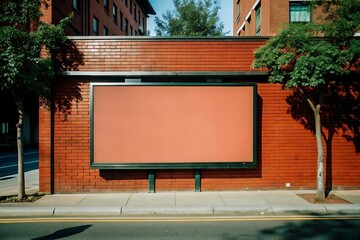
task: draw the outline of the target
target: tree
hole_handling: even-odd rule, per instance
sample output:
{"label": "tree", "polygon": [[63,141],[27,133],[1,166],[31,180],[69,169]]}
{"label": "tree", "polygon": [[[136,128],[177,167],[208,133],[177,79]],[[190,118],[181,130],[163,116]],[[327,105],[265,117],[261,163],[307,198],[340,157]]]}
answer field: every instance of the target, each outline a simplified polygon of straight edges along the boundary
{"label": "tree", "polygon": [[[360,40],[353,35],[360,30],[360,1],[347,0],[329,1],[312,1],[313,8],[320,6],[322,10],[321,18],[325,20],[317,23],[297,24],[291,24],[277,35],[269,40],[266,45],[259,48],[255,53],[255,59],[253,63],[253,67],[258,68],[266,68],[269,73],[269,83],[282,83],[285,88],[294,89],[295,93],[305,99],[313,114],[313,121],[307,120],[301,117],[297,116],[298,120],[305,121],[307,124],[312,122],[314,126],[307,125],[307,129],[314,131],[316,139],[317,149],[317,196],[320,200],[325,198],[324,179],[323,150],[323,146],[321,137],[323,136],[326,142],[332,139],[333,131],[328,131],[327,138],[322,128],[322,118],[334,116],[331,114],[323,114],[327,111],[322,112],[325,102],[331,97],[329,94],[339,87],[344,78],[347,86],[352,80],[355,87],[350,87],[350,91],[353,97],[358,98],[358,90],[359,83],[358,78],[350,78],[351,74],[358,74],[359,70],[360,48]],[[359,126],[355,126],[354,132],[358,134]],[[333,126],[334,131],[337,126]],[[289,100],[293,102],[294,98]]]}
{"label": "tree", "polygon": [[[17,131],[18,167],[18,199],[24,199],[25,193],[23,149],[22,131],[23,127],[24,105],[26,98],[29,94],[36,94],[43,97],[49,97],[51,85],[51,80],[55,74],[56,68],[60,65],[58,55],[60,49],[67,41],[65,30],[66,25],[71,21],[71,16],[63,19],[57,26],[43,23],[39,21],[41,14],[40,7],[47,4],[45,0],[5,0],[0,2],[0,90],[6,90],[11,92],[16,104],[18,116],[18,121],[16,125]],[[47,50],[47,56],[41,57],[41,52]]]}
{"label": "tree", "polygon": [[165,14],[162,15],[163,20],[158,17],[155,17],[155,21],[156,25],[155,30],[157,36],[222,36],[226,34],[222,32],[224,27],[223,22],[219,22],[218,12],[220,8],[219,2],[216,0],[173,0],[175,7],[174,11],[167,10]]}

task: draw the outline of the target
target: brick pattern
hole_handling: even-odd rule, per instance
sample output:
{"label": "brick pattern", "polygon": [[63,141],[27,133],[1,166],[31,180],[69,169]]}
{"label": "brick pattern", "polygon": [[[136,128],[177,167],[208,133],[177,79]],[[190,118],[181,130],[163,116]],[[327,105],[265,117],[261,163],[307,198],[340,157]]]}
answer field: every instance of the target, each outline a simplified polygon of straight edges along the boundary
{"label": "brick pattern", "polygon": [[[282,90],[280,85],[258,82],[259,101],[258,109],[259,133],[259,157],[257,169],[202,170],[202,191],[223,190],[268,189],[284,189],[286,183],[290,183],[292,189],[314,189],[316,185],[316,167],[317,155],[314,135],[303,128],[301,124],[293,120],[287,112],[288,107],[285,100],[291,91]],[[200,42],[196,41],[136,41],[132,43],[128,41],[80,40],[76,42],[85,55],[85,64],[80,70],[85,71],[198,71],[249,71],[253,49],[262,43],[258,41],[225,41],[217,40]],[[65,104],[54,113],[54,192],[59,193],[86,192],[123,192],[148,191],[148,172],[143,170],[99,170],[90,168],[90,140],[89,81],[77,82],[64,79],[58,82],[56,97],[65,97],[71,101],[71,107]],[[338,188],[360,188],[360,154],[356,154],[352,143],[347,143],[340,132],[333,140],[333,187]],[[50,112],[44,108],[40,108],[40,160],[39,164],[40,174],[40,192],[50,192],[50,162]],[[156,170],[155,191],[194,191],[194,170]],[[70,94],[74,88],[79,88],[82,99],[74,99]],[[111,55],[114,50],[119,54]]]}
{"label": "brick pattern", "polygon": [[160,41],[144,41],[134,39],[130,40],[108,41],[105,40],[101,41],[75,40],[79,49],[84,55],[84,66],[80,67],[80,71],[255,71],[251,68],[254,50],[264,43],[264,40],[252,41],[245,39],[234,39],[227,41],[216,40],[210,41],[201,41],[197,40],[179,41],[168,40]]}

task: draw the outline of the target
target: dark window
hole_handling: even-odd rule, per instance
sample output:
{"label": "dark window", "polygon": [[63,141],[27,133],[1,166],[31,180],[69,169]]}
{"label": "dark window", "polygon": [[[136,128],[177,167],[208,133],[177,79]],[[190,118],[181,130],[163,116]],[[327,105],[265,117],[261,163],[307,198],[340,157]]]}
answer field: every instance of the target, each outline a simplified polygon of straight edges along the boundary
{"label": "dark window", "polygon": [[135,34],[133,35],[137,36],[137,31],[135,29]]}
{"label": "dark window", "polygon": [[237,21],[241,20],[240,19],[240,0],[238,0],[237,3]]}
{"label": "dark window", "polygon": [[109,0],[104,0],[104,8],[108,13],[109,9]]}
{"label": "dark window", "polygon": [[137,12],[137,7],[135,3],[134,6],[134,18],[136,22],[137,20],[137,14],[136,16]]}
{"label": "dark window", "polygon": [[134,27],[130,26],[130,34],[132,37],[133,33],[133,28]]}
{"label": "dark window", "polygon": [[290,3],[289,10],[290,8],[290,12],[289,14],[290,22],[310,22],[311,17],[310,10],[310,6],[308,2],[302,2],[304,1],[295,2],[293,1],[288,3]]}
{"label": "dark window", "polygon": [[130,0],[130,14],[132,14],[132,9],[133,5],[132,7],[133,3],[132,5],[132,0]]}
{"label": "dark window", "polygon": [[256,15],[256,35],[259,36],[260,36],[261,32],[261,5],[260,5],[255,9]]}
{"label": "dark window", "polygon": [[109,34],[109,33],[108,29],[105,25],[103,29],[103,34],[104,36],[108,36]]}
{"label": "dark window", "polygon": [[116,24],[117,24],[117,12],[118,14],[117,7],[117,6],[114,2],[113,4],[113,10],[112,8],[113,14],[112,12],[113,16],[113,19]]}
{"label": "dark window", "polygon": [[120,10],[120,28],[123,29],[123,14]]}
{"label": "dark window", "polygon": [[99,20],[95,17],[94,16],[93,23],[93,34],[94,36],[98,36],[99,32]]}
{"label": "dark window", "polygon": [[138,23],[140,24],[141,17],[140,14],[140,10],[138,10]]}
{"label": "dark window", "polygon": [[128,29],[128,21],[125,17],[125,35],[128,35],[129,34]]}
{"label": "dark window", "polygon": [[72,6],[76,11],[80,12],[80,0],[73,0]]}
{"label": "dark window", "polygon": [[128,0],[125,0],[125,6],[128,7]]}

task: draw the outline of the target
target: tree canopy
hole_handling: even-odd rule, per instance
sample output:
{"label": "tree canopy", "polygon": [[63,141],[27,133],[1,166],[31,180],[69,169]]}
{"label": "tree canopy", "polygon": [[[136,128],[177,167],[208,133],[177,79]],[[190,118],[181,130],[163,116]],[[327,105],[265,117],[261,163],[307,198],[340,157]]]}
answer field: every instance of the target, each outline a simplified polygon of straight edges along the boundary
{"label": "tree canopy", "polygon": [[216,0],[173,0],[175,7],[174,11],[167,10],[165,14],[162,15],[162,19],[156,16],[155,21],[156,25],[155,30],[157,36],[222,36],[226,34],[223,32],[224,24],[219,19],[218,12],[220,8],[219,2]]}
{"label": "tree canopy", "polygon": [[[360,120],[358,103],[359,89],[359,81],[360,39],[354,36],[360,29],[360,1],[346,0],[327,1],[323,0],[316,0],[311,3],[312,8],[320,7],[322,11],[319,20],[305,24],[291,24],[277,35],[269,40],[266,45],[259,48],[255,53],[254,68],[266,68],[269,73],[269,83],[282,83],[285,88],[294,89],[294,95],[288,99],[288,103],[292,104],[290,111],[293,117],[303,123],[306,128],[315,132],[318,152],[318,178],[317,185],[319,198],[323,198],[325,192],[323,186],[323,149],[321,135],[328,142],[334,132],[346,125],[352,131],[354,135],[359,134],[359,120]],[[334,115],[341,114],[335,109],[347,109],[345,116],[353,119],[347,121],[343,120],[342,124],[336,124],[332,121],[326,121],[326,117],[334,119],[343,119]],[[299,100],[308,104],[313,113],[313,121],[303,115],[307,111],[299,111]],[[344,96],[356,103],[353,108],[338,106],[346,102],[339,99]],[[321,124],[325,119],[328,132],[327,138]],[[334,101],[334,97],[339,98]]]}
{"label": "tree canopy", "polygon": [[47,24],[40,21],[41,11],[41,4],[46,7],[46,1],[42,0],[2,0],[0,4],[0,90],[9,91],[14,98],[17,107],[18,121],[16,125],[17,129],[18,163],[18,171],[19,187],[18,198],[22,199],[25,195],[23,160],[22,132],[24,112],[24,104],[27,96],[31,93],[38,96],[49,97],[51,85],[51,79],[53,79],[58,66],[61,66],[61,48],[67,44],[68,40],[65,33],[65,27],[71,20],[71,16],[63,19],[58,25]]}

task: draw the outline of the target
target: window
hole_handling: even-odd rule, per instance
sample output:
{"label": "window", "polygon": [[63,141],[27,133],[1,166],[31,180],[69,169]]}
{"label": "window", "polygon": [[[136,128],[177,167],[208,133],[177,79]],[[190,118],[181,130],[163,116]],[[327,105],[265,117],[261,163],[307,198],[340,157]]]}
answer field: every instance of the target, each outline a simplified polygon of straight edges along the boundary
{"label": "window", "polygon": [[128,0],[125,0],[125,6],[128,7]]}
{"label": "window", "polygon": [[132,14],[132,0],[130,0],[130,14]]}
{"label": "window", "polygon": [[117,6],[114,2],[113,5],[113,10],[112,8],[113,19],[116,25],[117,23]]}
{"label": "window", "polygon": [[140,24],[141,17],[140,16],[140,10],[138,10],[138,23]]}
{"label": "window", "polygon": [[128,21],[125,17],[125,35],[128,35],[129,34],[128,29]]}
{"label": "window", "polygon": [[123,14],[120,10],[120,28],[123,29]]}
{"label": "window", "polygon": [[237,3],[237,21],[241,20],[240,19],[240,0],[238,0]]}
{"label": "window", "polygon": [[261,34],[261,5],[258,5],[256,9],[255,8],[256,16],[256,36],[260,36]]}
{"label": "window", "polygon": [[137,31],[135,29],[134,35],[137,36]]}
{"label": "window", "polygon": [[130,26],[130,34],[132,37],[133,33],[133,28],[134,27]]}
{"label": "window", "polygon": [[104,8],[108,13],[109,9],[109,0],[104,0]]}
{"label": "window", "polygon": [[291,1],[290,4],[289,8],[290,10],[290,22],[310,22],[310,8],[309,3],[305,2],[295,2]]}
{"label": "window", "polygon": [[103,32],[103,36],[108,36],[109,34],[108,28],[105,26],[104,25]]}
{"label": "window", "polygon": [[93,23],[93,34],[94,36],[98,36],[99,32],[99,22],[97,18],[95,17],[94,16]]}
{"label": "window", "polygon": [[137,8],[136,10],[137,7],[135,3],[134,6],[134,18],[136,22],[137,18],[137,14],[136,16],[137,12]]}
{"label": "window", "polygon": [[142,17],[142,34],[145,35],[145,19],[146,18]]}
{"label": "window", "polygon": [[7,123],[2,123],[2,134],[8,134],[9,133],[9,129],[8,125],[10,125],[6,122]]}
{"label": "window", "polygon": [[72,6],[75,10],[79,12],[80,10],[80,0],[73,0]]}

